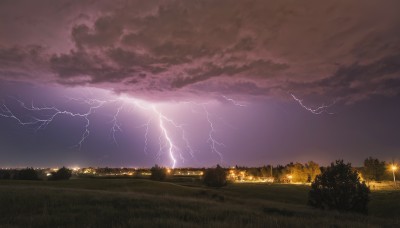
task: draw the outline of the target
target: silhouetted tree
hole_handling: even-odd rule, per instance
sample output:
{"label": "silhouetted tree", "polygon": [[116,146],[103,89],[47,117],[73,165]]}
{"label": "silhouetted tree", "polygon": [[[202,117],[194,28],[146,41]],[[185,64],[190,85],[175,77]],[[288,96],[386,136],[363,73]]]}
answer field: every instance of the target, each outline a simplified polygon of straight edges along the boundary
{"label": "silhouetted tree", "polygon": [[249,168],[248,170],[248,174],[255,177],[259,177],[262,176],[262,175],[259,168]]}
{"label": "silhouetted tree", "polygon": [[11,179],[11,171],[9,170],[0,170],[0,179]]}
{"label": "silhouetted tree", "polygon": [[14,177],[14,179],[23,180],[39,180],[38,173],[35,169],[31,168],[24,168],[26,169],[22,169],[18,171]]}
{"label": "silhouetted tree", "polygon": [[216,168],[210,168],[205,171],[203,175],[203,180],[205,185],[212,187],[222,187],[226,185],[227,183],[227,178],[226,180],[227,175],[226,172],[221,166],[217,165]]}
{"label": "silhouetted tree", "polygon": [[375,158],[370,157],[366,159],[365,158],[364,164],[363,175],[364,179],[368,180],[369,181],[373,180],[378,181],[382,180],[382,179],[385,174],[386,166],[386,164],[383,160],[382,162]]}
{"label": "silhouetted tree", "polygon": [[281,165],[277,165],[274,169],[273,167],[273,175],[274,179],[278,182],[283,182],[285,180],[287,173],[286,173],[287,171],[285,167]]}
{"label": "silhouetted tree", "polygon": [[263,166],[260,170],[262,177],[271,177],[270,166],[266,167],[268,166]]}
{"label": "silhouetted tree", "polygon": [[307,182],[312,182],[315,178],[315,177],[321,173],[321,172],[320,168],[318,164],[312,161],[310,161],[305,164],[306,174],[308,175],[307,180]]}
{"label": "silhouetted tree", "polygon": [[72,175],[72,171],[69,169],[65,167],[63,167],[58,170],[58,171],[50,173],[52,174],[50,178],[48,179],[51,180],[68,180],[70,179]]}
{"label": "silhouetted tree", "polygon": [[308,201],[309,205],[317,208],[326,209],[333,209],[341,211],[351,211],[363,213],[367,213],[367,205],[369,201],[369,195],[370,191],[364,182],[361,182],[357,171],[353,170],[350,163],[344,164],[343,160],[339,160],[333,163],[319,175],[317,175],[314,182],[312,183]]}
{"label": "silhouetted tree", "polygon": [[160,167],[156,164],[155,166],[151,168],[151,174],[150,178],[153,180],[162,181],[166,179],[167,175],[167,169],[162,167]]}

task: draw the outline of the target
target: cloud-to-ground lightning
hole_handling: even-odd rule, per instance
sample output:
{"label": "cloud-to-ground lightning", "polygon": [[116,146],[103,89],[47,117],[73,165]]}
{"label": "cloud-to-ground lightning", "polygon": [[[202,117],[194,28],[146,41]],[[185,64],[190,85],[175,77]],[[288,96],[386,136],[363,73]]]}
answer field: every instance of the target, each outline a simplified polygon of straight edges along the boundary
{"label": "cloud-to-ground lightning", "polygon": [[[144,151],[147,155],[149,139],[150,125],[154,123],[159,129],[159,146],[158,157],[166,152],[170,160],[171,167],[175,168],[179,160],[184,162],[185,158],[184,153],[188,153],[192,159],[195,157],[195,152],[186,133],[185,125],[176,123],[174,120],[161,111],[157,104],[151,103],[130,97],[121,96],[113,99],[103,99],[73,98],[67,97],[67,101],[86,105],[88,109],[83,112],[72,111],[54,106],[35,106],[33,102],[29,105],[22,101],[14,98],[19,104],[21,108],[31,114],[27,121],[25,115],[23,119],[17,115],[3,102],[0,106],[0,117],[4,117],[13,119],[19,124],[33,126],[36,131],[44,129],[59,117],[63,115],[77,118],[81,118],[85,121],[82,134],[76,145],[80,150],[83,144],[90,134],[91,117],[95,112],[100,110],[107,105],[112,105],[117,107],[110,121],[111,125],[110,133],[114,144],[118,146],[116,133],[122,131],[122,124],[119,120],[120,115],[125,106],[129,104],[149,114],[148,121],[140,126],[145,128],[144,137]],[[215,137],[216,129],[209,112],[206,107],[207,103],[183,102],[192,104],[201,109],[205,116],[205,118],[210,128],[206,142],[210,145],[211,152],[216,153],[222,162],[223,156],[220,147],[225,147],[225,144],[219,141]],[[224,96],[225,99],[234,105],[240,106],[244,105]],[[178,131],[180,139],[175,138]]]}
{"label": "cloud-to-ground lightning", "polygon": [[[214,126],[214,122],[212,120],[210,116],[210,113],[207,108],[208,103],[198,103],[191,101],[187,101],[182,103],[200,107],[202,111],[205,115],[205,118],[210,128],[209,132],[208,133],[208,137],[206,141],[210,146],[211,152],[212,152],[218,155],[220,159],[220,162],[223,162],[223,156],[218,147],[225,147],[227,146],[223,143],[215,139],[214,135],[216,132],[216,130]],[[199,113],[199,112],[193,109],[192,110],[193,113]],[[239,106],[245,106],[243,105],[236,105]]]}
{"label": "cloud-to-ground lightning", "polygon": [[[159,137],[159,151],[158,155],[160,156],[164,148],[167,147],[168,154],[171,160],[172,168],[175,168],[177,161],[178,154],[182,161],[184,161],[181,151],[182,151],[174,142],[170,133],[170,130],[168,130],[168,126],[173,127],[181,132],[181,137],[186,146],[186,150],[193,158],[194,154],[194,151],[187,138],[183,125],[178,124],[170,118],[169,118],[158,109],[155,104],[149,104],[145,102],[130,98],[122,97],[122,99],[127,101],[133,104],[137,107],[148,112],[152,112],[158,120],[159,127],[161,133]],[[149,119],[147,123],[141,126],[146,127],[145,138],[145,152],[147,152],[147,143],[148,139],[147,137],[149,129],[149,125],[152,120],[153,119]],[[162,139],[165,139],[164,144]]]}
{"label": "cloud-to-ground lightning", "polygon": [[295,96],[296,95],[291,94],[292,98],[302,107],[306,110],[314,114],[318,115],[324,113],[330,114],[334,114],[330,112],[329,113],[327,109],[333,105],[328,105],[322,104],[322,105],[315,108],[307,107],[309,106],[304,105],[303,100],[300,99]]}
{"label": "cloud-to-ground lightning", "polygon": [[222,153],[218,150],[217,146],[224,146],[226,145],[220,142],[214,138],[214,134],[216,131],[214,127],[214,125],[212,121],[211,120],[210,115],[208,111],[205,106],[204,104],[203,107],[203,108],[206,114],[206,118],[209,124],[211,129],[210,128],[209,136],[207,140],[208,143],[209,141],[211,148],[211,150],[216,153],[220,158],[222,162],[223,158]]}
{"label": "cloud-to-ground lightning", "polygon": [[172,141],[168,131],[164,125],[164,120],[171,121],[168,119],[159,112],[158,112],[154,106],[152,106],[152,109],[158,114],[159,124],[161,130],[168,144],[168,152],[170,157],[172,161],[172,168],[175,168],[176,163],[176,159],[174,153],[174,149],[175,151],[176,147]]}
{"label": "cloud-to-ground lightning", "polygon": [[118,108],[115,114],[112,119],[113,127],[112,125],[111,132],[113,140],[113,142],[117,145],[118,145],[115,135],[117,131],[121,132],[122,130],[120,125],[118,121],[118,117],[123,107],[123,104],[121,104]]}
{"label": "cloud-to-ground lightning", "polygon": [[150,124],[153,119],[151,118],[149,118],[147,122],[144,124],[138,127],[143,128],[145,128],[144,139],[144,152],[147,156],[148,144],[148,137]]}

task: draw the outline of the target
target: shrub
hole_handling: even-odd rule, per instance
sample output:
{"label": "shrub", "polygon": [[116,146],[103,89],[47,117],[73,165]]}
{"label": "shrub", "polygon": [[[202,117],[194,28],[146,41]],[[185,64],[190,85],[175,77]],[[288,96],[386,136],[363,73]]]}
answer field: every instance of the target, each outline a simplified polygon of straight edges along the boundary
{"label": "shrub", "polygon": [[35,169],[31,168],[24,168],[26,169],[22,169],[18,171],[14,177],[14,179],[23,180],[39,180],[38,173]]}
{"label": "shrub", "polygon": [[68,180],[70,179],[72,175],[72,171],[69,169],[65,167],[60,168],[57,172],[53,172],[50,174],[52,174],[49,179],[50,180]]}
{"label": "shrub", "polygon": [[361,182],[357,171],[353,170],[350,163],[344,164],[343,160],[338,160],[325,169],[321,174],[317,175],[314,182],[312,183],[308,201],[309,205],[317,208],[326,209],[333,209],[341,211],[352,211],[362,213],[367,213],[367,205],[369,201],[369,195],[370,191],[364,182]]}
{"label": "shrub", "polygon": [[0,170],[0,179],[11,179],[11,171],[9,170]]}
{"label": "shrub", "polygon": [[216,168],[210,168],[208,169],[204,172],[203,177],[204,184],[210,187],[222,187],[226,185],[227,184],[226,175],[227,177],[225,170],[221,167],[218,164]]}
{"label": "shrub", "polygon": [[167,173],[167,169],[162,167],[160,167],[156,164],[155,166],[151,168],[151,174],[150,179],[158,181],[162,181],[166,179]]}

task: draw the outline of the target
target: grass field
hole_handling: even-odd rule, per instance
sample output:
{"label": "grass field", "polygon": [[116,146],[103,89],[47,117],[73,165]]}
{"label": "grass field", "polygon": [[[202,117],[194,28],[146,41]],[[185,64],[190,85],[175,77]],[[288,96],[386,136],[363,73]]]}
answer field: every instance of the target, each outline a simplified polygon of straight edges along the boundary
{"label": "grass field", "polygon": [[269,184],[232,184],[224,188],[218,189],[206,188],[196,182],[158,182],[142,179],[75,179],[73,180],[56,182],[46,181],[0,181],[0,227],[400,227],[400,191],[374,191],[371,195],[371,199],[368,216],[330,211],[322,211],[310,208],[306,205],[309,186],[299,185]]}

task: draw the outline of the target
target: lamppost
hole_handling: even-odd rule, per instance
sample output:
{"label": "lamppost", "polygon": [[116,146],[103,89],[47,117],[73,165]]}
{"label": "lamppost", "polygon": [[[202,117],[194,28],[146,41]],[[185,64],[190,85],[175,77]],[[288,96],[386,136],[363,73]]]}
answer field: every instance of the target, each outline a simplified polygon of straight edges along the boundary
{"label": "lamppost", "polygon": [[392,164],[391,168],[393,175],[394,186],[397,187],[396,182],[395,175],[395,171],[399,168],[394,164]]}

